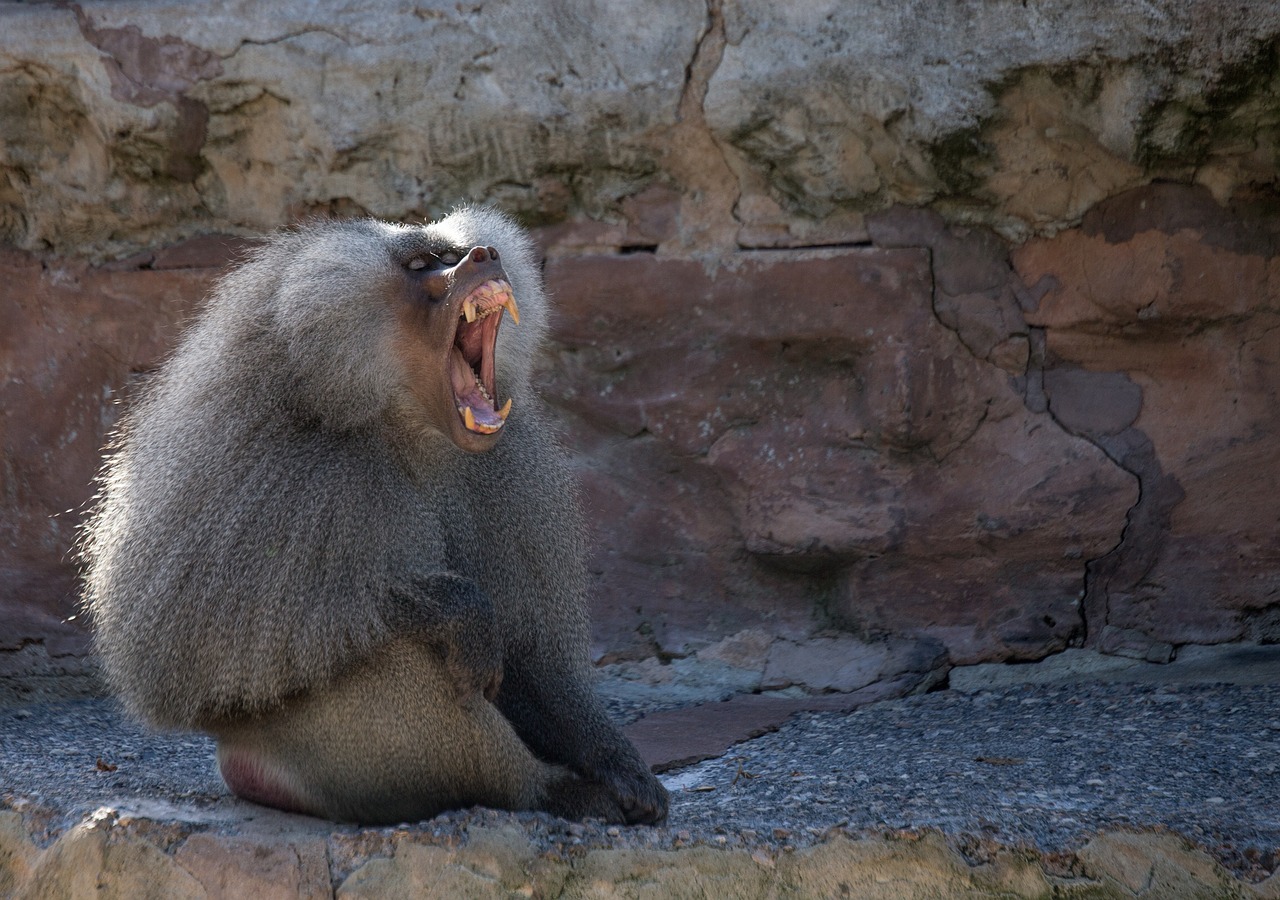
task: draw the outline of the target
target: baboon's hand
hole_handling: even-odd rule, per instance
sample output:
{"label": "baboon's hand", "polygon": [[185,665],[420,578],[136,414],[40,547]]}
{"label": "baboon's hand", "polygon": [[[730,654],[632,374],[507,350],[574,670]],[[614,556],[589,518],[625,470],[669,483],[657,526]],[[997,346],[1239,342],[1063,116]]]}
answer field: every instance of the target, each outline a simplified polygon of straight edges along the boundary
{"label": "baboon's hand", "polygon": [[496,634],[495,620],[491,616],[459,621],[445,648],[446,664],[459,690],[460,699],[477,691],[481,692],[486,700],[491,701],[496,697],[503,678],[503,660],[502,645]]}
{"label": "baboon's hand", "polygon": [[633,752],[614,754],[593,766],[590,775],[600,782],[612,793],[628,824],[660,824],[666,820],[668,810],[669,796],[666,789]]}
{"label": "baboon's hand", "polygon": [[402,580],[392,587],[389,621],[393,627],[415,633],[439,649],[458,689],[460,699],[479,691],[488,700],[493,700],[501,685],[503,673],[503,648],[491,599],[474,580],[444,572],[416,574]]}

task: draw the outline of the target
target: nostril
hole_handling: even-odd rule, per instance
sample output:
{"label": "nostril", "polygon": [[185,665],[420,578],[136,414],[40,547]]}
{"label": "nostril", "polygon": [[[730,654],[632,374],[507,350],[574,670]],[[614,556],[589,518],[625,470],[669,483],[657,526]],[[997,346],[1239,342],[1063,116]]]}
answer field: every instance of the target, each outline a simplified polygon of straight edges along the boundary
{"label": "nostril", "polygon": [[487,249],[491,259],[496,262],[499,258],[499,254],[496,248],[492,247],[488,247]]}
{"label": "nostril", "polygon": [[482,263],[489,260],[491,253],[496,260],[496,255],[491,248],[486,248],[481,246],[477,246],[468,254],[470,259],[473,263]]}

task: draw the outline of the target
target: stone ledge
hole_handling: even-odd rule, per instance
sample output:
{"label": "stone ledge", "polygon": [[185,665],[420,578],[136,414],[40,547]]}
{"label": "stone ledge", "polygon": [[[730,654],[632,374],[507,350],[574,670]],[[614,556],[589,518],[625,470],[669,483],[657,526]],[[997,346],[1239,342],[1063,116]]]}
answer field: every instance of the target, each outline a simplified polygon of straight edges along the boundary
{"label": "stone ledge", "polygon": [[[843,883],[851,896],[1280,897],[1280,826],[1274,817],[1275,749],[1280,746],[1279,687],[1266,683],[1270,670],[1251,655],[1236,667],[1214,665],[1216,677],[1255,684],[1203,684],[1198,673],[1207,662],[1187,655],[1197,669],[1186,682],[1048,684],[937,692],[840,711],[805,712],[713,759],[662,777],[672,794],[672,820],[661,829],[567,822],[544,814],[471,809],[387,828],[363,828],[265,809],[230,797],[216,774],[207,737],[145,733],[100,700],[32,706],[0,717],[0,897],[78,897],[101,889],[108,896],[747,896],[840,896]],[[725,739],[741,721],[716,716],[752,698],[668,712],[648,706],[648,721],[684,724],[657,741],[668,755],[699,726]],[[797,698],[756,697],[745,712],[784,715]],[[802,702],[856,703],[851,695],[827,695]],[[618,718],[646,710],[635,700]]]}
{"label": "stone ledge", "polygon": [[678,835],[669,849],[650,849],[656,829],[613,829],[586,841],[583,827],[566,824],[551,840],[533,838],[508,816],[477,811],[473,816],[495,822],[464,824],[460,833],[433,831],[430,823],[412,828],[318,831],[309,827],[281,825],[259,834],[234,833],[224,828],[124,815],[109,809],[99,810],[42,847],[30,834],[38,811],[0,810],[0,891],[11,897],[280,897],[685,897],[855,896],[864,898],[933,897],[1280,897],[1280,875],[1254,886],[1233,877],[1202,850],[1177,835],[1156,831],[1105,831],[1075,850],[1049,854],[972,838],[949,839],[934,830],[852,834],[836,831],[809,848],[778,847],[767,842],[730,847],[684,844]]}

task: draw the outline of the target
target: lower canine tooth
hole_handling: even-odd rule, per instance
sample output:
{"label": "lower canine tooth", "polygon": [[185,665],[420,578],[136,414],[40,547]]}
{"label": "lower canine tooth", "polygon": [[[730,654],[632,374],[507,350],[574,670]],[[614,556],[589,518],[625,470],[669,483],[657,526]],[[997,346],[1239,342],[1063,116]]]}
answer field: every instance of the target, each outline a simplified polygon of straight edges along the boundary
{"label": "lower canine tooth", "polygon": [[463,301],[463,313],[468,323],[473,323],[477,317],[476,306],[473,300],[469,298]]}
{"label": "lower canine tooth", "polygon": [[468,430],[476,430],[476,422],[471,407],[468,406],[464,408],[463,416],[465,425]]}

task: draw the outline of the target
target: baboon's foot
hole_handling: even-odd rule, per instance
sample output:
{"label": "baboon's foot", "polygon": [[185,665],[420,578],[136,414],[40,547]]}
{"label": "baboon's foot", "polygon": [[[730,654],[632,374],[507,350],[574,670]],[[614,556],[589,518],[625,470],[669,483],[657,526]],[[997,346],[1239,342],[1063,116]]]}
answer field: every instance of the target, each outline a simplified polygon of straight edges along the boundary
{"label": "baboon's foot", "polygon": [[608,787],[598,782],[586,780],[576,775],[567,773],[548,784],[547,810],[555,815],[571,820],[580,821],[588,818],[599,819],[612,824],[627,824],[627,818]]}
{"label": "baboon's foot", "polygon": [[669,796],[667,790],[639,759],[620,759],[614,757],[607,763],[596,766],[590,774],[609,792],[623,815],[626,824],[660,824],[667,819]]}

